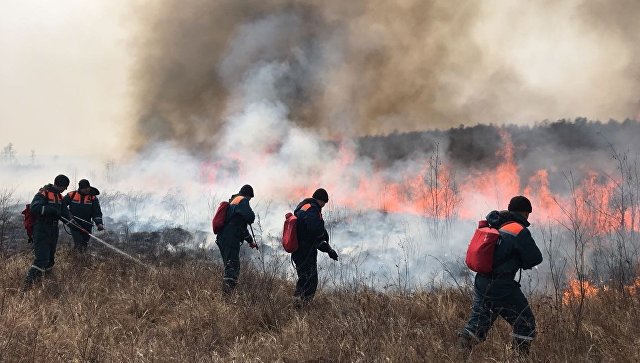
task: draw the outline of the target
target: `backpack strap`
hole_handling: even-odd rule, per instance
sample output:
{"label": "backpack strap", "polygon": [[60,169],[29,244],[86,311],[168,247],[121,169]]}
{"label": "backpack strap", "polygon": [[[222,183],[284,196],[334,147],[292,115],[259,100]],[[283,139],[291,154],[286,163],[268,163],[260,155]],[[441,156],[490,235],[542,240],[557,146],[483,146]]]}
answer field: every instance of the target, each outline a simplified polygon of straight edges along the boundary
{"label": "backpack strap", "polygon": [[520,223],[513,221],[509,221],[502,225],[499,229],[500,232],[503,232],[513,236],[517,236],[524,228]]}
{"label": "backpack strap", "polygon": [[[508,221],[500,226],[498,229],[499,232],[503,232],[510,235],[514,236],[514,237],[518,235],[524,228],[521,224],[515,221]],[[501,263],[496,264],[496,268],[503,264],[507,262],[513,256],[507,256],[505,260],[500,262]],[[520,272],[520,277],[518,281],[519,283],[522,276]]]}
{"label": "backpack strap", "polygon": [[239,195],[232,199],[232,202],[231,200],[230,205],[236,205],[240,204],[240,202],[246,197]]}

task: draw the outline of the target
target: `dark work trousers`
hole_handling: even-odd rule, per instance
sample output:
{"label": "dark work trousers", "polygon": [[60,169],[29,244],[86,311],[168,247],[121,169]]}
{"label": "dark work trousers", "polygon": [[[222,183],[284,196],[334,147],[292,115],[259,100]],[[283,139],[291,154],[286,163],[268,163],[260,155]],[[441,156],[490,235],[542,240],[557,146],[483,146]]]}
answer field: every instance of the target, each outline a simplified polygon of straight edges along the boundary
{"label": "dark work trousers", "polygon": [[[87,248],[90,237],[87,233],[81,231],[74,227],[70,227],[74,245],[73,244],[73,249],[80,252],[84,252]],[[92,230],[90,226],[89,228],[85,228],[90,234]]]}
{"label": "dark work trousers", "polygon": [[240,263],[239,259],[240,247],[240,243],[236,242],[224,242],[218,245],[224,265],[223,286],[223,292],[228,293],[232,291],[236,286],[240,271]]}
{"label": "dark work trousers", "polygon": [[35,223],[33,233],[33,240],[34,260],[27,274],[26,280],[29,284],[40,277],[46,272],[52,269],[55,263],[55,255],[57,246],[59,229],[57,220],[45,220]]}
{"label": "dark work trousers", "polygon": [[499,315],[503,318],[513,327],[512,337],[516,343],[529,343],[535,336],[535,319],[527,300],[520,288],[520,284],[512,279],[491,279],[477,275],[475,279],[472,313],[470,318],[461,334],[466,334],[474,338],[479,342],[485,340],[488,332]]}
{"label": "dark work trousers", "polygon": [[317,249],[312,247],[310,248],[301,248],[291,254],[295,265],[298,278],[295,291],[294,296],[306,301],[312,300],[317,289],[318,281],[317,258]]}

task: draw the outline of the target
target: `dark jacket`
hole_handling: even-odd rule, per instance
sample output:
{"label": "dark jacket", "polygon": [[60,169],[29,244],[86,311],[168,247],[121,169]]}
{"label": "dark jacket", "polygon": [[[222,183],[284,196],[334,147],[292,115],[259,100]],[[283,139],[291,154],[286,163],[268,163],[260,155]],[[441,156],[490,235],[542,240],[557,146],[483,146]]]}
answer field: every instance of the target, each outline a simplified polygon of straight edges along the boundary
{"label": "dark jacket", "polygon": [[294,212],[295,216],[298,218],[297,225],[297,236],[299,245],[299,249],[306,250],[310,248],[316,248],[323,252],[328,252],[331,248],[329,244],[329,235],[325,227],[321,212],[321,208],[317,201],[313,198],[307,198],[299,203]]}
{"label": "dark jacket", "polygon": [[57,225],[59,219],[62,217],[68,221],[70,218],[69,211],[63,203],[63,197],[59,192],[52,184],[48,184],[39,190],[39,191],[34,197],[31,203],[30,208],[31,213],[35,216],[35,221],[34,228],[39,225]]}
{"label": "dark jacket", "polygon": [[240,243],[245,240],[248,240],[251,236],[247,228],[248,224],[252,224],[255,219],[255,214],[249,204],[249,199],[236,193],[229,200],[230,204],[228,208],[223,229],[217,236],[217,244],[232,243]]}
{"label": "dark jacket", "polygon": [[72,216],[79,217],[74,219],[74,221],[87,230],[92,228],[92,220],[97,225],[103,224],[101,208],[97,195],[99,195],[99,191],[92,186],[89,194],[83,194],[78,191],[69,192],[64,198],[64,203],[69,209]]}
{"label": "dark jacket", "polygon": [[501,239],[494,252],[493,274],[502,275],[507,275],[511,274],[514,276],[519,269],[530,269],[543,261],[542,254],[532,237],[530,232],[527,228],[530,224],[524,217],[518,214],[507,211],[492,211],[487,215],[486,219],[491,226],[499,229]]}

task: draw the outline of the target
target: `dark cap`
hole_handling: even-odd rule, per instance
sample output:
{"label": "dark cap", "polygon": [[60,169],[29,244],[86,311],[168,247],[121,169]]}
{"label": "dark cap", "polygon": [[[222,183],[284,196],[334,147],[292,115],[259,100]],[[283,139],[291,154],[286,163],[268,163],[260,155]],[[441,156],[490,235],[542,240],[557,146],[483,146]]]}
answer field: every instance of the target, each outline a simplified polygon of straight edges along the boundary
{"label": "dark cap", "polygon": [[532,211],[532,207],[531,203],[528,198],[527,198],[523,196],[514,196],[510,201],[508,206],[508,210],[514,212],[526,212],[531,213]]}
{"label": "dark cap", "polygon": [[54,185],[62,187],[66,187],[65,188],[69,186],[70,182],[69,178],[66,176],[61,174],[57,176],[56,176],[54,180]]}
{"label": "dark cap", "polygon": [[242,187],[239,192],[240,195],[253,198],[254,196],[254,192],[252,186],[251,186],[247,184],[247,185],[242,186]]}
{"label": "dark cap", "polygon": [[326,203],[328,203],[329,198],[326,190],[322,188],[319,188],[313,193],[312,197],[315,199],[323,201]]}
{"label": "dark cap", "polygon": [[78,188],[80,189],[89,188],[90,186],[90,185],[89,181],[85,179],[81,179],[78,184]]}

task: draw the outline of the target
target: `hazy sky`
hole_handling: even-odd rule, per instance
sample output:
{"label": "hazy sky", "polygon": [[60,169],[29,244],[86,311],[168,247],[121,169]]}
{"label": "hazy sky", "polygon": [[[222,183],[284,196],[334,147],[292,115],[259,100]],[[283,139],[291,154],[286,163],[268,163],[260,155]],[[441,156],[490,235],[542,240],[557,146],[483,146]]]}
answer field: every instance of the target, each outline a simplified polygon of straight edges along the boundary
{"label": "hazy sky", "polygon": [[28,154],[33,149],[38,154],[53,154],[62,155],[72,153],[99,155],[116,148],[127,112],[127,68],[130,63],[127,55],[125,13],[124,0],[55,0],[3,0],[0,20],[0,148],[12,142],[19,154]]}
{"label": "hazy sky", "polygon": [[521,2],[503,0],[463,1],[459,4],[441,0],[405,0],[393,2],[378,0],[329,1],[297,0],[242,1],[158,0],[2,0],[0,19],[0,148],[12,142],[19,154],[75,154],[116,156],[136,139],[141,146],[159,140],[191,147],[212,141],[231,115],[252,108],[250,93],[261,87],[244,88],[259,75],[278,79],[273,90],[257,101],[278,101],[287,107],[283,116],[298,125],[315,127],[322,137],[448,127],[476,123],[524,123],[582,116],[595,119],[638,117],[640,110],[639,54],[640,26],[636,19],[640,4],[635,0],[613,2],[577,0]]}

